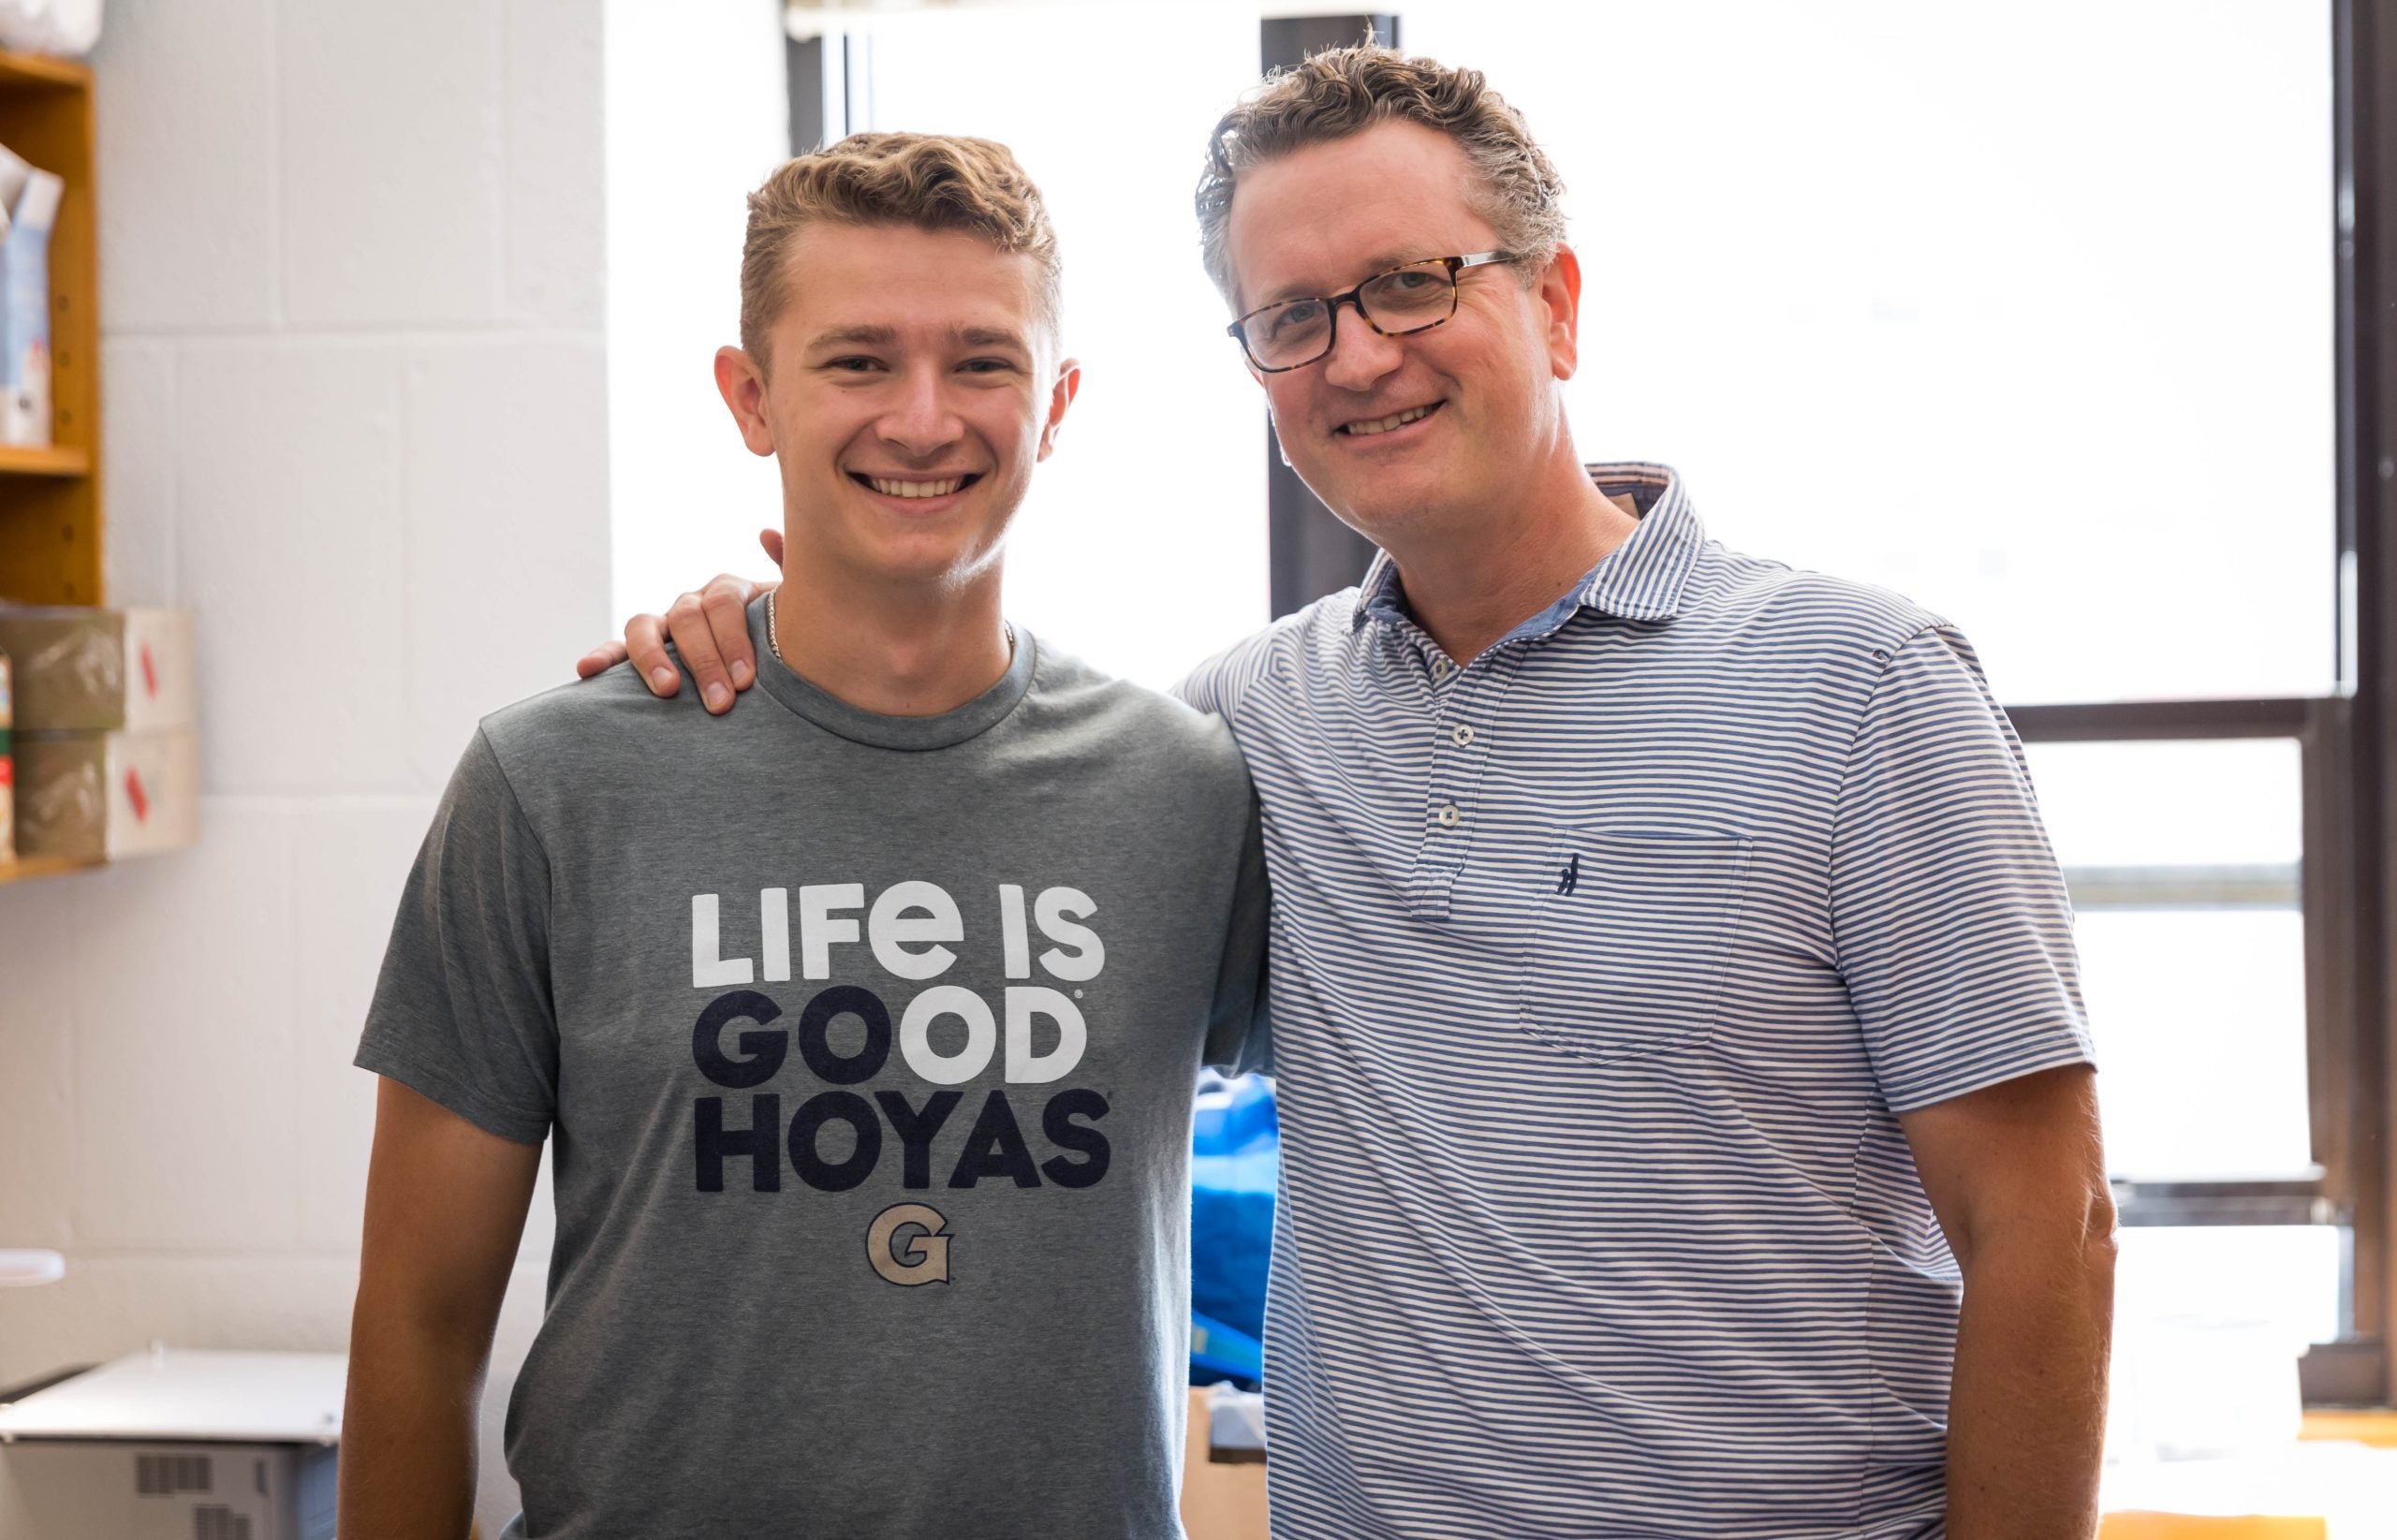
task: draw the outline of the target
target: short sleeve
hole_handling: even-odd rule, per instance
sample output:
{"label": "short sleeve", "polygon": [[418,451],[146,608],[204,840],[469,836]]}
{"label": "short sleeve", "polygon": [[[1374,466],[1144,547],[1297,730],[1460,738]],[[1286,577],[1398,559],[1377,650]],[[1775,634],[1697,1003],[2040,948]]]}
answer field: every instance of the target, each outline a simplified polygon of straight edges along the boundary
{"label": "short sleeve", "polygon": [[1271,1031],[1267,1009],[1267,961],[1269,947],[1270,904],[1259,811],[1252,794],[1231,911],[1228,919],[1207,1042],[1206,1063],[1228,1075],[1272,1072]]}
{"label": "short sleeve", "polygon": [[1227,657],[1219,656],[1202,663],[1170,688],[1169,694],[1194,709],[1210,714],[1226,715],[1229,700],[1231,680]]}
{"label": "short sleeve", "polygon": [[1301,614],[1266,630],[1255,633],[1193,668],[1169,693],[1198,711],[1224,717],[1237,731],[1241,725],[1240,713],[1247,692],[1258,680],[1273,671],[1275,652],[1289,626],[1306,618]]}
{"label": "short sleeve", "polygon": [[1884,1096],[1893,1111],[1905,1112],[2045,1069],[2093,1061],[2065,884],[2043,829],[2020,744],[1988,690],[1970,645],[1953,630],[1935,626],[1916,634],[1891,656],[1862,713],[1836,804],[1831,875],[1831,916],[1840,967]]}
{"label": "short sleeve", "polygon": [[486,738],[479,731],[453,774],[406,884],[355,1063],[393,1078],[498,1137],[527,1144],[542,1142],[551,1122],[557,1064],[556,1035],[549,964],[550,878],[546,856]]}

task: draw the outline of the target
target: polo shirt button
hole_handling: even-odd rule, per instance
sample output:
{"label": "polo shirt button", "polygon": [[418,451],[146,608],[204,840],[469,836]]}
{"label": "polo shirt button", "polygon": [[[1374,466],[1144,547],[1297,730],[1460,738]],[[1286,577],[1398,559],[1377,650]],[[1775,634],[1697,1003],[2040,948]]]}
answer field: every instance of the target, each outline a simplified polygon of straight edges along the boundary
{"label": "polo shirt button", "polygon": [[1455,727],[1451,737],[1453,743],[1460,748],[1471,746],[1476,735],[1474,729],[1470,725],[1461,724]]}
{"label": "polo shirt button", "polygon": [[1452,666],[1446,657],[1435,657],[1431,664],[1431,671],[1435,680],[1445,680],[1451,671]]}
{"label": "polo shirt button", "polygon": [[1453,828],[1461,821],[1461,813],[1454,804],[1444,804],[1438,811],[1437,821],[1443,829]]}

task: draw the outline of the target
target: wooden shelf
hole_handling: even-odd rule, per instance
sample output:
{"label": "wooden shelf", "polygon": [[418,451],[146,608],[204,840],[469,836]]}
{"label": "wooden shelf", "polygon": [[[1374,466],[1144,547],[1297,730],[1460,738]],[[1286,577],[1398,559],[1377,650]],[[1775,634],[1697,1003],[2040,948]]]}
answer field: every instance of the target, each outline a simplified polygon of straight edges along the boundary
{"label": "wooden shelf", "polygon": [[46,56],[0,51],[0,85],[43,86],[69,90],[89,90],[92,77],[88,66],[69,61]]}
{"label": "wooden shelf", "polygon": [[89,450],[75,446],[25,447],[0,445],[0,476],[12,475],[60,477],[87,477],[92,467]]}
{"label": "wooden shelf", "polygon": [[0,599],[48,605],[97,605],[105,602],[95,183],[93,95],[90,71],[80,64],[0,51],[0,141],[36,167],[63,177],[66,189],[49,247],[51,345],[53,448],[0,448]]}
{"label": "wooden shelf", "polygon": [[8,862],[0,862],[0,885],[97,870],[106,863],[83,861],[56,857],[30,857]]}
{"label": "wooden shelf", "polygon": [[[104,603],[102,491],[93,95],[91,71],[81,64],[0,51],[0,141],[36,167],[64,178],[64,195],[49,247],[51,355],[54,447],[0,448],[0,600],[91,607]],[[0,886],[96,869],[96,864],[54,858],[29,858],[0,865]]]}

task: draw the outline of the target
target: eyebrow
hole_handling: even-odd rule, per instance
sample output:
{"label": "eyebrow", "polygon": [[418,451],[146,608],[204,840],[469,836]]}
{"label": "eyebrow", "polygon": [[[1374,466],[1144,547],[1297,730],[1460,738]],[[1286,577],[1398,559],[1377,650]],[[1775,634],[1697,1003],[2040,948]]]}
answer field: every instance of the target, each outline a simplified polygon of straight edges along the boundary
{"label": "eyebrow", "polygon": [[[859,325],[830,329],[813,337],[808,345],[810,349],[847,345],[892,348],[900,343],[898,329],[884,325]],[[1006,328],[966,327],[950,329],[949,335],[953,343],[970,348],[1011,348],[1028,355],[1032,350],[1021,333]]]}
{"label": "eyebrow", "polygon": [[851,326],[832,329],[818,334],[810,340],[810,348],[836,345],[889,346],[898,340],[895,329],[885,326]]}
{"label": "eyebrow", "polygon": [[[1400,267],[1434,258],[1405,255],[1400,249],[1389,248],[1367,258],[1362,275],[1356,281],[1360,283]],[[1250,307],[1252,311],[1296,299],[1327,297],[1332,291],[1303,282],[1283,286],[1271,291]]]}
{"label": "eyebrow", "polygon": [[967,327],[953,333],[957,340],[970,347],[987,347],[1010,348],[1028,353],[1032,350],[1025,339],[1012,330],[997,328]]}

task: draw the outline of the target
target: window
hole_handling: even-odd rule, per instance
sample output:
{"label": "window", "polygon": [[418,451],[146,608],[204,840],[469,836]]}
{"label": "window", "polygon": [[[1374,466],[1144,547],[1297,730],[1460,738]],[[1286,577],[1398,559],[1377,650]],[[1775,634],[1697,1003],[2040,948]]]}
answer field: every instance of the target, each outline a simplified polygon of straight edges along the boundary
{"label": "window", "polygon": [[678,592],[724,570],[757,575],[769,569],[756,539],[757,530],[780,524],[780,490],[774,462],[747,455],[711,380],[714,349],[738,341],[738,268],[748,193],[788,154],[785,76],[770,13],[737,6],[665,7],[613,3],[607,7],[605,155],[608,286],[610,517],[614,614],[664,610]]}
{"label": "window", "polygon": [[1111,672],[1160,689],[1260,624],[1266,616],[1265,469],[1253,455],[1222,449],[1257,441],[1264,404],[1223,331],[1226,309],[1198,265],[1191,203],[1206,127],[1257,75],[1257,13],[1234,5],[1004,7],[875,17],[871,118],[856,126],[973,134],[1007,142],[1042,189],[1058,229],[1066,271],[1066,346],[1084,366],[1082,391],[1009,536],[1008,610],[1038,634]]}
{"label": "window", "polygon": [[1560,166],[1584,272],[1582,372],[1567,392],[1585,458],[1659,458],[1682,470],[1711,529],[1738,548],[1890,586],[1956,621],[1974,638],[2008,703],[2324,694],[2334,680],[2331,33],[2323,8],[2266,0],[2198,6],[2040,0],[2004,12],[1884,0],[1554,7],[1512,0],[1424,0],[1404,9],[1405,46],[1487,71]]}
{"label": "window", "polygon": [[2073,896],[2086,1001],[2103,1068],[2099,1082],[2110,1163],[2125,1178],[2169,1181],[2310,1177],[2303,931],[2300,891],[2301,748],[2294,739],[2032,744],[2028,754],[2044,819]]}

